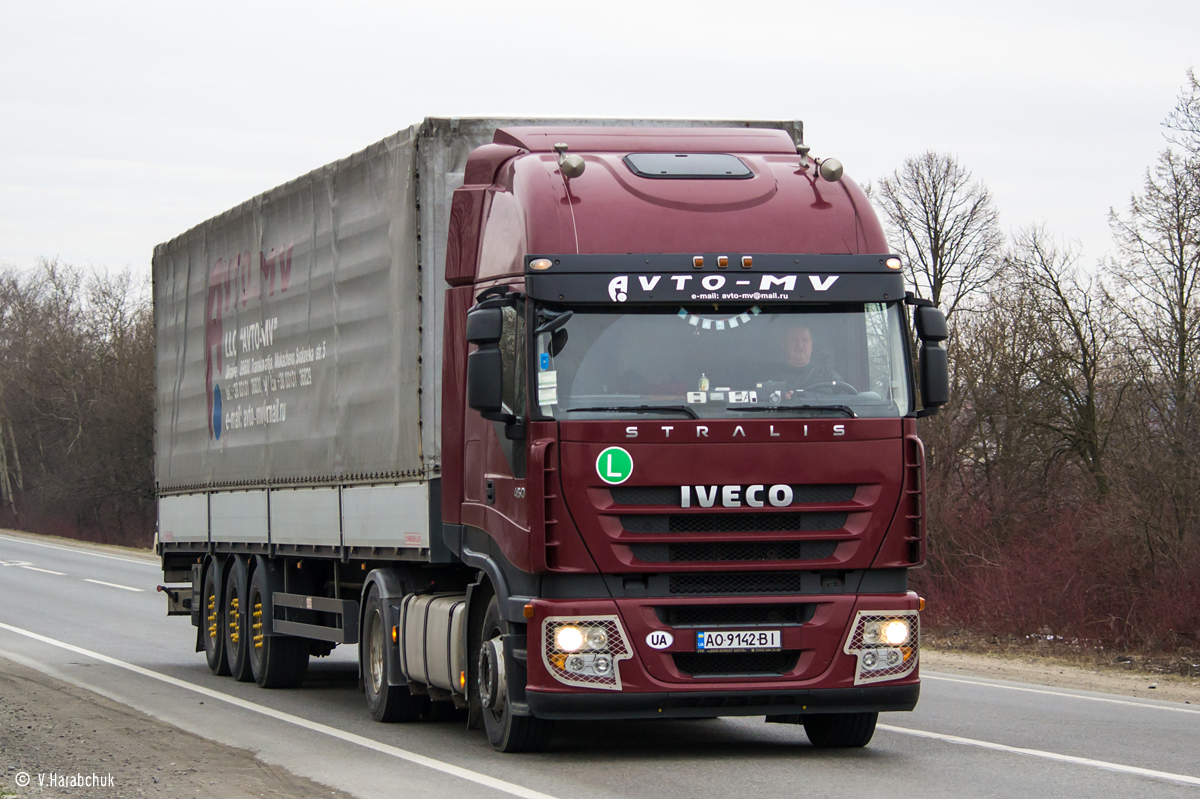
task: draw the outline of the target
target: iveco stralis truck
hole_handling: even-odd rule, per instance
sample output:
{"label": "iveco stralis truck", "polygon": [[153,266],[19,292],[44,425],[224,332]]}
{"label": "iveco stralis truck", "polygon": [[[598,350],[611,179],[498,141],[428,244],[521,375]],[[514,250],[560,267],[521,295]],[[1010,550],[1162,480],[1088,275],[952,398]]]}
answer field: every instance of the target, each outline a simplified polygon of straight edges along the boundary
{"label": "iveco stralis truck", "polygon": [[552,739],[553,721],[749,715],[802,726],[816,747],[866,745],[881,711],[911,710],[918,700],[919,603],[907,575],[925,559],[923,452],[916,419],[946,401],[946,322],[938,310],[910,296],[868,200],[834,160],[811,157],[799,123],[428,119],[358,153],[262,194],[156,248],[153,261],[157,351],[157,541],[170,613],[190,616],[210,669],[272,689],[299,685],[310,660],[341,644],[356,646],[367,707],[379,721],[414,721],[453,707],[502,751],[534,750]]}

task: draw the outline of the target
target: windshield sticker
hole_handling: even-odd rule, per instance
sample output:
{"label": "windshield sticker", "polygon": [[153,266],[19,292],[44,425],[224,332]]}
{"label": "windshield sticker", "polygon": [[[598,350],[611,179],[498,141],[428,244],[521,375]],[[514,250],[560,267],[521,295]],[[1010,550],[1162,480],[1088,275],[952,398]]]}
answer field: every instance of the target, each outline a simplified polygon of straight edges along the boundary
{"label": "windshield sticker", "polygon": [[689,391],[687,394],[687,402],[693,404],[701,404],[707,402],[707,391]]}
{"label": "windshield sticker", "polygon": [[557,388],[557,370],[538,373],[538,388]]}
{"label": "windshield sticker", "polygon": [[754,306],[747,311],[732,317],[720,319],[713,319],[691,313],[685,308],[680,308],[676,315],[691,325],[707,330],[723,331],[736,329],[741,325],[747,324],[752,318],[761,314],[763,310],[758,306]]}
{"label": "windshield sticker", "polygon": [[557,405],[557,387],[550,387],[548,388],[538,388],[538,400],[540,405],[545,406]]}
{"label": "windshield sticker", "polygon": [[550,367],[550,357],[549,353],[541,353],[539,359],[539,367],[541,371],[547,371]]}

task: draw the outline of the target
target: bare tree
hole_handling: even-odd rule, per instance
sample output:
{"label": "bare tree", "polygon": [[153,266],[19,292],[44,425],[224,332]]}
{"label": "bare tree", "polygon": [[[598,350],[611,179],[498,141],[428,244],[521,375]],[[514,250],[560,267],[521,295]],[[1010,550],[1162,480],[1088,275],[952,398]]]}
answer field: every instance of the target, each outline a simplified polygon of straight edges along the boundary
{"label": "bare tree", "polygon": [[1013,268],[1017,289],[1029,299],[1026,311],[1038,329],[1037,357],[1033,364],[1043,411],[1040,421],[1058,437],[1057,452],[1076,458],[1093,480],[1097,494],[1104,497],[1110,490],[1105,460],[1131,379],[1119,363],[1117,311],[1105,298],[1097,280],[1078,269],[1078,248],[1058,245],[1044,227],[1034,226],[1019,231],[1007,258]]}
{"label": "bare tree", "polygon": [[1187,81],[1180,94],[1175,107],[1169,115],[1164,124],[1172,133],[1168,135],[1169,141],[1187,151],[1194,157],[1200,157],[1200,81],[1193,70],[1189,69],[1187,75]]}
{"label": "bare tree", "polygon": [[1145,443],[1138,451],[1151,458],[1147,473],[1153,479],[1140,481],[1138,491],[1145,512],[1139,517],[1152,534],[1178,545],[1200,531],[1200,501],[1195,488],[1200,479],[1200,179],[1195,160],[1169,149],[1160,154],[1156,167],[1147,173],[1141,193],[1132,197],[1127,215],[1111,214],[1110,221],[1119,252],[1107,268],[1118,291],[1115,301],[1135,334],[1129,345],[1129,357],[1138,374],[1141,419],[1137,422]]}
{"label": "bare tree", "polygon": [[877,198],[887,220],[891,238],[905,257],[908,278],[921,295],[943,308],[948,317],[993,280],[1003,265],[1000,255],[1003,239],[997,224],[998,214],[989,191],[981,181],[972,181],[972,174],[951,155],[929,151],[906,160],[901,168],[879,182]]}

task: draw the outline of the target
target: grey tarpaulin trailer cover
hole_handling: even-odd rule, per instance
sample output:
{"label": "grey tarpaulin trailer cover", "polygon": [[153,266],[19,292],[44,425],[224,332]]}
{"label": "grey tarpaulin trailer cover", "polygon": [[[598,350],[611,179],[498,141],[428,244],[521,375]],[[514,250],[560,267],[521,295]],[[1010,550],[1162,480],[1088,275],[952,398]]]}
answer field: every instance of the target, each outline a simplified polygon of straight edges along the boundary
{"label": "grey tarpaulin trailer cover", "polygon": [[431,514],[436,522],[440,468],[441,346],[446,245],[451,199],[472,149],[491,141],[497,127],[536,125],[758,126],[763,123],[660,121],[429,118],[356,153],[260,195],[156,247],[153,258],[157,385],[155,472],[159,499],[159,541],[165,546],[210,541],[315,547],[389,547],[422,559],[428,555]]}

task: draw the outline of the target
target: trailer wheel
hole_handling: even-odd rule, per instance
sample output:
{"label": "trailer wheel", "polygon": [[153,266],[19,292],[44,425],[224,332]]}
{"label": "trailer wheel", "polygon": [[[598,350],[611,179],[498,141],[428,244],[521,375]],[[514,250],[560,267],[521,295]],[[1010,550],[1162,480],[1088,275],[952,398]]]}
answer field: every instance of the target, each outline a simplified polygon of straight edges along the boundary
{"label": "trailer wheel", "polygon": [[202,599],[202,638],[207,664],[214,675],[227,676],[230,672],[225,653],[223,598],[220,594],[219,565],[215,559],[210,559],[204,571]]}
{"label": "trailer wheel", "polygon": [[248,574],[245,559],[239,556],[234,558],[229,570],[224,588],[225,642],[226,657],[231,675],[239,682],[248,682],[253,679],[249,659],[247,612]]}
{"label": "trailer wheel", "polygon": [[390,637],[384,617],[383,608],[376,589],[369,593],[364,615],[364,644],[362,651],[364,661],[362,665],[365,692],[369,711],[375,720],[386,723],[418,721],[428,707],[428,698],[412,694],[407,686],[389,685],[387,646],[391,645]]}
{"label": "trailer wheel", "polygon": [[266,568],[261,566],[255,570],[250,582],[249,597],[250,616],[247,625],[249,632],[248,651],[251,670],[255,681],[260,687],[270,689],[299,687],[303,682],[309,662],[309,643],[307,639],[288,636],[264,634],[263,600],[270,590]]}
{"label": "trailer wheel", "polygon": [[516,716],[512,714],[507,689],[507,673],[502,636],[504,630],[497,598],[493,595],[484,614],[478,665],[478,687],[485,730],[494,749],[503,752],[532,752],[541,750],[547,741],[550,729],[549,721],[530,716]]}
{"label": "trailer wheel", "polygon": [[843,713],[804,715],[802,720],[806,735],[815,748],[859,748],[865,746],[873,736],[878,718],[878,712],[867,713]]}

